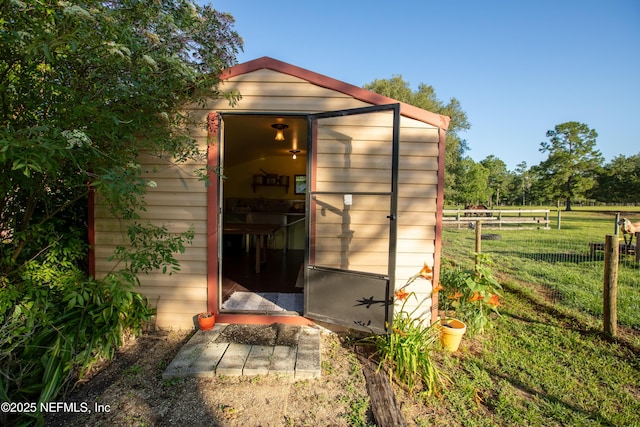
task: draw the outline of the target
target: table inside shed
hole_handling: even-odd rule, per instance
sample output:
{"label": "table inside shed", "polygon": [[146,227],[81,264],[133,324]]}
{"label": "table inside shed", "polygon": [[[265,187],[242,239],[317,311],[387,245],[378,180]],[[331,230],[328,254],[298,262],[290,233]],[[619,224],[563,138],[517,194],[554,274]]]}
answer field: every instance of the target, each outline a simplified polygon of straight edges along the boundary
{"label": "table inside shed", "polygon": [[256,239],[255,269],[256,273],[260,273],[262,259],[266,259],[266,242],[262,243],[265,236],[269,236],[276,232],[280,227],[280,225],[274,224],[235,223],[228,224],[225,224],[222,231],[226,234],[255,235]]}

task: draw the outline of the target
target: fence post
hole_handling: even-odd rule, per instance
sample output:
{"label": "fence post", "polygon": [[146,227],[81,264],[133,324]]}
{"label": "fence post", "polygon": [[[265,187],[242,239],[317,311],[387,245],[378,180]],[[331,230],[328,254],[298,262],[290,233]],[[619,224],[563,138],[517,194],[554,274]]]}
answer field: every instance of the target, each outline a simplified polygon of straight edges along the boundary
{"label": "fence post", "polygon": [[615,223],[614,234],[617,236],[619,233],[619,225],[618,225],[620,217],[620,213],[618,212],[615,217]]}
{"label": "fence post", "polygon": [[603,319],[604,333],[611,337],[615,337],[617,333],[617,284],[618,272],[619,250],[619,244],[617,236],[613,235],[606,235],[604,261],[604,278],[603,301]]}
{"label": "fence post", "polygon": [[475,235],[475,254],[476,252],[475,260],[475,265],[477,268],[479,261],[479,256],[481,253],[481,247],[482,225],[482,221],[478,220],[477,222],[476,220]]}
{"label": "fence post", "polygon": [[561,212],[559,208],[558,207],[557,214],[557,229],[560,230],[561,228]]}
{"label": "fence post", "polygon": [[549,229],[550,222],[549,219],[549,210],[546,210],[545,215],[545,229]]}
{"label": "fence post", "polygon": [[638,263],[640,263],[640,253],[638,249],[640,248],[639,242],[640,236],[640,231],[635,233],[635,238],[636,242],[634,251],[635,253],[635,261]]}

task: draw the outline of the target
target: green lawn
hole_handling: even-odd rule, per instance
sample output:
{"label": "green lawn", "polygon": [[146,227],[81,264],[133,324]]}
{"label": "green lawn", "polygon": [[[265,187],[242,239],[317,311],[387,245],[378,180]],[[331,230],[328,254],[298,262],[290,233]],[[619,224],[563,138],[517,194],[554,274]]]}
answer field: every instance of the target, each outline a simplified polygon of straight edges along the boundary
{"label": "green lawn", "polygon": [[453,381],[446,387],[440,400],[430,399],[427,410],[435,414],[434,418],[424,418],[424,425],[473,426],[640,426],[640,375],[639,348],[625,343],[611,343],[603,339],[597,330],[569,316],[559,316],[552,306],[536,302],[536,298],[507,285],[501,317],[496,319],[494,328],[483,336],[465,340],[457,354],[442,359],[445,371]]}
{"label": "green lawn", "polygon": [[[501,316],[494,319],[493,328],[483,335],[464,339],[459,352],[442,356],[441,365],[451,381],[439,399],[425,399],[424,415],[413,419],[416,425],[487,426],[640,426],[640,313],[638,309],[640,277],[637,264],[621,266],[621,275],[631,279],[620,291],[621,338],[611,341],[604,338],[598,313],[601,305],[602,273],[599,266],[602,256],[594,261],[588,258],[588,241],[604,241],[604,235],[613,233],[613,213],[599,213],[577,210],[569,213],[562,212],[562,229],[538,230],[523,231],[519,230],[500,231],[484,229],[484,233],[501,233],[501,240],[482,241],[484,252],[490,253],[496,263],[493,269],[504,287]],[[443,257],[462,263],[473,263],[474,230],[448,230],[443,233]]]}

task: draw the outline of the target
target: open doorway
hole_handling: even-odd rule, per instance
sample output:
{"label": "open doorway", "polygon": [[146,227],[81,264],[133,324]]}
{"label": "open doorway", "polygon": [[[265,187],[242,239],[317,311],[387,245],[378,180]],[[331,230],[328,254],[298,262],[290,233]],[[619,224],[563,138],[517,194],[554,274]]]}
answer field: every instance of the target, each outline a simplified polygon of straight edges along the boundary
{"label": "open doorway", "polygon": [[222,118],[224,131],[220,153],[223,177],[220,186],[220,227],[222,231],[220,245],[220,312],[249,312],[269,314],[303,314],[303,265],[305,257],[305,209],[307,162],[307,122],[305,116],[279,116],[267,114],[225,114]]}

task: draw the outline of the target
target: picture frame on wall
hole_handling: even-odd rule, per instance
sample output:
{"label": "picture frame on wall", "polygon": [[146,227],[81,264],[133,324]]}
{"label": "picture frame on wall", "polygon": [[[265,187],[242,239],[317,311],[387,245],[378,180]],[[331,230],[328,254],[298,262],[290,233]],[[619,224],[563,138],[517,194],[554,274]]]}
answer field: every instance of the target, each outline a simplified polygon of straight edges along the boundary
{"label": "picture frame on wall", "polygon": [[294,175],[294,194],[298,195],[302,194],[306,194],[307,185],[306,179],[306,175]]}

